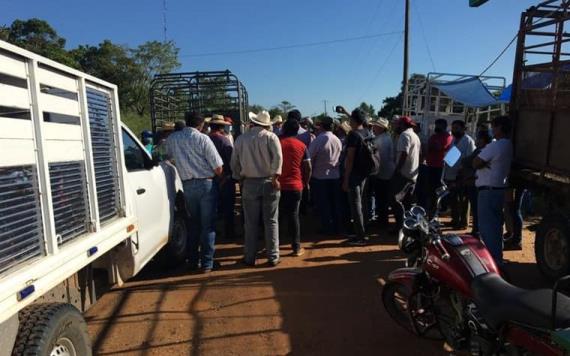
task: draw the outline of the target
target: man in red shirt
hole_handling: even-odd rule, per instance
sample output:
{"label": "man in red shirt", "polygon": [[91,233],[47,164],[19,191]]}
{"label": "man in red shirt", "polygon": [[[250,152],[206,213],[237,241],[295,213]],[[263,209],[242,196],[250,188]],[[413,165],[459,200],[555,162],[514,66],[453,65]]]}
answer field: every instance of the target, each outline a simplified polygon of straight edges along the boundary
{"label": "man in red shirt", "polygon": [[304,254],[304,250],[300,244],[300,232],[299,209],[302,195],[303,187],[308,185],[308,181],[311,175],[311,163],[307,148],[303,142],[296,138],[299,128],[299,121],[288,119],[283,125],[281,131],[280,143],[282,148],[283,160],[282,172],[279,180],[281,187],[280,214],[280,219],[284,219],[292,242],[293,256],[300,256]]}
{"label": "man in red shirt", "polygon": [[435,122],[434,134],[429,138],[426,159],[428,171],[428,203],[427,210],[430,217],[434,215],[436,207],[436,199],[435,190],[441,186],[442,174],[444,162],[444,158],[446,153],[452,145],[453,138],[447,130],[447,121],[444,119],[437,119]]}

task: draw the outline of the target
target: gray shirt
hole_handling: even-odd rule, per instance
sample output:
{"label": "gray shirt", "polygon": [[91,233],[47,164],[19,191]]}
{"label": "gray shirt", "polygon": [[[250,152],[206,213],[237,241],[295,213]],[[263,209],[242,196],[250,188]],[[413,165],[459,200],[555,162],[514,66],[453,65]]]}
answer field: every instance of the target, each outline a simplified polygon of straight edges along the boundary
{"label": "gray shirt", "polygon": [[245,178],[263,178],[270,177],[281,174],[283,158],[279,138],[272,132],[261,127],[253,127],[237,138],[231,160],[231,166],[234,179],[239,180]]}
{"label": "gray shirt", "polygon": [[339,160],[342,150],[342,144],[339,138],[329,131],[325,131],[317,136],[311,143],[309,146],[309,153],[312,164],[312,177],[316,179],[336,179],[340,178],[339,165],[340,164]]}
{"label": "gray shirt", "polygon": [[379,155],[380,160],[380,164],[379,171],[377,177],[383,180],[389,180],[393,175],[395,168],[394,151],[392,138],[389,133],[385,132],[375,137],[374,141]]}
{"label": "gray shirt", "polygon": [[213,143],[207,135],[201,133],[194,128],[187,127],[182,130],[171,134],[166,141],[166,152],[168,157],[173,160],[182,180],[210,178],[215,175],[214,170],[219,167],[223,167],[223,162]]}

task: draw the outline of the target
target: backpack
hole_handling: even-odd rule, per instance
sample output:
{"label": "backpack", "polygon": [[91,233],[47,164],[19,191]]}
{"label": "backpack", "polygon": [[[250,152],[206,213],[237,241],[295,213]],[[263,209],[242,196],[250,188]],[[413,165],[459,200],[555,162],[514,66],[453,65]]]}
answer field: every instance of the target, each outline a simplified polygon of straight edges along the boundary
{"label": "backpack", "polygon": [[362,165],[367,176],[374,176],[379,173],[380,165],[380,158],[373,136],[364,137],[358,133],[362,139]]}

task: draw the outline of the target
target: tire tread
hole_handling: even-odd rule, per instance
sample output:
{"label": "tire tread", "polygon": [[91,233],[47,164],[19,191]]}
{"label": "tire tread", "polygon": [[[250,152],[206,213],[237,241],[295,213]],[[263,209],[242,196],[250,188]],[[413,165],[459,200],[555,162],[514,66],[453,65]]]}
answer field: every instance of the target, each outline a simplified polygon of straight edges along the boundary
{"label": "tire tread", "polygon": [[[59,303],[41,303],[37,304],[33,304],[21,310],[19,314],[19,327],[18,332],[12,353],[12,355],[17,356],[40,355],[43,346],[48,343],[46,329],[49,329],[57,314],[62,313],[79,313],[76,308],[69,304]],[[84,321],[79,325],[83,333],[87,334],[87,327]]]}

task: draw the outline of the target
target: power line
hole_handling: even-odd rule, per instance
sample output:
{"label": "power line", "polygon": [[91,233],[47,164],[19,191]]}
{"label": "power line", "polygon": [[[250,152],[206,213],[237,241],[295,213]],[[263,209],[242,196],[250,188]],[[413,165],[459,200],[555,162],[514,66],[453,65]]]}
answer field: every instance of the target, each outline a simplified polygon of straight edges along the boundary
{"label": "power line", "polygon": [[412,5],[414,6],[414,11],[417,15],[418,20],[420,27],[421,34],[425,44],[428,56],[430,60],[432,67],[433,71],[436,72],[436,68],[429,44],[426,37],[422,18],[415,1],[412,1]]}
{"label": "power line", "polygon": [[502,57],[514,42],[518,37],[518,33],[517,33],[504,49],[501,52],[483,71],[478,75],[481,76],[482,76]]}
{"label": "power line", "polygon": [[394,35],[403,33],[401,31],[394,31],[392,32],[388,32],[341,39],[337,39],[325,41],[297,44],[287,45],[275,47],[268,47],[262,48],[241,50],[217,52],[213,52],[205,53],[182,55],[181,58],[190,57],[199,57],[218,56],[227,55],[244,54],[274,51],[297,48],[312,47],[325,45],[339,43],[363,40],[380,37]]}
{"label": "power line", "polygon": [[398,41],[396,41],[394,45],[391,49],[386,58],[374,75],[373,78],[369,84],[364,92],[358,100],[359,103],[362,99],[363,99],[366,94],[372,87],[380,75],[392,56],[392,55],[398,46],[402,41],[402,40],[401,36]]}

